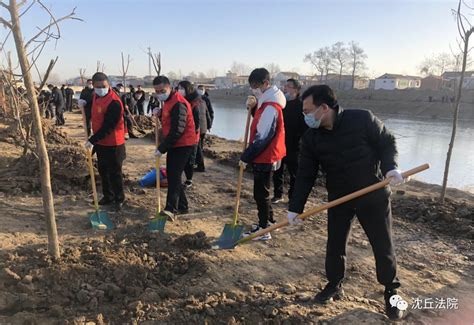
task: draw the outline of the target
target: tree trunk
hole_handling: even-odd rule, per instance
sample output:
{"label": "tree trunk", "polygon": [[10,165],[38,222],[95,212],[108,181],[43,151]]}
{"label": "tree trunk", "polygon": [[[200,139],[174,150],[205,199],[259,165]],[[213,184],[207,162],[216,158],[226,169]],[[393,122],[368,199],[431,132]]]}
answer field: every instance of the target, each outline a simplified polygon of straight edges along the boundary
{"label": "tree trunk", "polygon": [[447,187],[450,163],[456,135],[458,118],[463,86],[464,76],[466,68],[467,62],[467,57],[469,50],[469,40],[470,34],[466,34],[465,36],[463,56],[461,75],[458,87],[458,91],[455,105],[451,138],[448,149],[444,173],[443,182],[440,199],[442,203],[444,203]]}
{"label": "tree trunk", "polygon": [[355,83],[355,79],[356,63],[356,59],[354,58],[353,62],[352,77],[352,89],[354,89]]}
{"label": "tree trunk", "polygon": [[38,156],[39,156],[41,186],[43,203],[48,236],[48,253],[55,258],[59,258],[60,254],[58,237],[55,216],[54,204],[50,176],[50,167],[48,154],[43,134],[41,117],[32,78],[29,70],[30,66],[25,50],[22,32],[21,32],[18,12],[18,8],[16,0],[10,0],[9,8],[12,24],[12,31],[14,38],[19,61],[24,79],[24,83],[32,113],[33,124]]}
{"label": "tree trunk", "polygon": [[339,90],[341,89],[341,85],[342,73],[343,66],[341,64],[339,74],[338,89]]}

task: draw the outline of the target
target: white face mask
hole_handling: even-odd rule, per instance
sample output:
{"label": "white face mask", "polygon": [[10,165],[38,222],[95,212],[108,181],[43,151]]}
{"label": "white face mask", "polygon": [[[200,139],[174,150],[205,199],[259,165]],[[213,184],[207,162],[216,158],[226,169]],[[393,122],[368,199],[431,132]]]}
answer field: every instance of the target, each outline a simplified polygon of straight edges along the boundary
{"label": "white face mask", "polygon": [[197,91],[200,96],[203,96],[205,93],[205,91],[201,89],[198,89]]}
{"label": "white face mask", "polygon": [[178,93],[179,93],[183,96],[187,95],[186,94],[185,90],[181,88],[179,90],[178,88]]}
{"label": "white face mask", "polygon": [[93,89],[94,88],[92,84],[90,84],[86,86],[88,87],[86,88]]}
{"label": "white face mask", "polygon": [[97,96],[102,97],[106,96],[108,92],[109,89],[107,88],[94,88],[94,90],[97,95]]}
{"label": "white face mask", "polygon": [[167,91],[169,92],[157,94],[157,98],[161,101],[166,101],[168,98],[170,94],[170,91]]}

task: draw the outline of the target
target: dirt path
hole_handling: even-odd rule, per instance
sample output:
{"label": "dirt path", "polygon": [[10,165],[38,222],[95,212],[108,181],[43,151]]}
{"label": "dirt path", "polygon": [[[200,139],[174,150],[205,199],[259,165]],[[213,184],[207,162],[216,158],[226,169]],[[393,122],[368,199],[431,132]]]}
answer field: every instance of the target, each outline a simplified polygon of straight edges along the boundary
{"label": "dirt path", "polygon": [[[389,323],[383,314],[382,286],[376,282],[375,267],[370,245],[358,222],[354,224],[348,250],[346,297],[339,303],[319,307],[310,299],[325,284],[324,267],[326,231],[326,215],[314,216],[297,229],[284,229],[274,233],[272,241],[247,244],[230,251],[208,249],[209,238],[218,237],[224,224],[231,222],[235,193],[237,170],[225,164],[229,152],[237,149],[234,142],[218,141],[212,145],[214,159],[206,159],[207,173],[195,173],[194,186],[189,192],[192,212],[167,225],[166,235],[146,234],[147,216],[154,213],[155,193],[153,189],[141,189],[136,183],[153,165],[153,143],[148,138],[128,140],[127,145],[127,159],[124,166],[128,203],[121,213],[110,213],[118,228],[110,233],[93,232],[90,228],[86,214],[91,209],[89,192],[78,188],[77,192],[55,196],[58,225],[63,254],[62,262],[55,263],[46,256],[46,237],[42,218],[40,197],[33,193],[0,193],[0,288],[0,323],[51,324],[67,320],[71,323],[142,323],[219,324],[294,323],[349,324],[374,324]],[[434,187],[416,182],[405,186],[394,196],[394,232],[403,297],[409,302],[409,312],[403,324],[472,324],[474,320],[474,281],[473,224],[474,210],[472,196],[463,192],[455,192],[448,209],[437,206]],[[256,209],[252,197],[252,176],[246,174],[240,212],[242,223],[248,225],[256,221]],[[458,310],[410,309],[413,299],[418,298],[458,298]],[[67,126],[62,129],[74,140],[82,144],[83,136],[79,114],[66,114]],[[7,168],[13,159],[21,154],[21,150],[8,143],[0,142],[0,170]],[[324,201],[324,191],[320,188],[312,197],[307,208]],[[276,215],[281,221],[285,216],[285,204],[276,206]],[[167,194],[165,188],[161,193],[163,202]]]}

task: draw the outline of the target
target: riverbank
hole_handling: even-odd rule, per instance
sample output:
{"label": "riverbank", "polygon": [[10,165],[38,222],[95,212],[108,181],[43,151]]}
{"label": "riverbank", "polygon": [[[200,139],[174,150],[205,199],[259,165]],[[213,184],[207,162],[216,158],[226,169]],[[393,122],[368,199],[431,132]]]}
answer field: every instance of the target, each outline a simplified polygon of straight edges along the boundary
{"label": "riverbank", "polygon": [[[90,191],[81,180],[88,180],[82,172],[85,157],[79,145],[83,143],[80,115],[66,113],[66,126],[58,128],[48,127],[48,147],[60,152],[75,152],[74,159],[57,160],[71,173],[65,175],[59,165],[54,165],[53,178],[58,228],[63,259],[57,264],[46,256],[46,236],[37,181],[34,168],[25,169],[14,131],[5,120],[0,123],[0,174],[3,183],[18,184],[13,188],[0,186],[0,323],[63,324],[65,320],[73,324],[159,323],[204,324],[301,324],[305,323],[350,324],[391,324],[383,315],[383,287],[377,284],[371,247],[359,223],[355,222],[349,242],[347,276],[345,284],[346,297],[336,303],[323,306],[315,304],[312,298],[325,284],[324,267],[326,232],[326,214],[310,217],[303,225],[274,232],[272,241],[251,243],[227,252],[209,249],[209,242],[220,235],[224,225],[231,222],[236,188],[237,164],[241,143],[210,136],[206,145],[206,173],[195,173],[193,188],[188,190],[191,212],[166,225],[166,235],[146,233],[148,217],[154,214],[155,189],[138,187],[138,181],[153,165],[153,136],[127,141],[127,158],[124,167],[127,202],[121,212],[108,211],[117,228],[107,233],[91,231],[86,212],[92,211]],[[459,310],[410,309],[404,324],[436,324],[473,323],[474,290],[474,198],[471,194],[455,190],[449,190],[447,204],[438,204],[437,186],[415,182],[411,182],[395,189],[393,197],[393,229],[402,287],[400,294],[411,304],[416,297],[457,298]],[[252,196],[252,175],[245,173],[239,221],[247,226],[255,222],[257,213]],[[307,209],[326,201],[325,189],[316,186],[309,200]],[[286,216],[286,203],[274,206],[276,218],[281,222]],[[144,123],[149,133],[153,124]],[[162,201],[166,195],[166,189],[162,189]],[[29,180],[27,187],[20,186]]]}
{"label": "riverbank", "polygon": [[[352,91],[335,91],[339,102],[343,108],[359,108],[368,109],[380,116],[407,118],[417,120],[452,121],[453,115],[453,103],[449,102],[442,102],[441,97],[445,96],[451,98],[453,94],[442,94],[438,92],[408,91],[381,91],[356,90]],[[224,107],[228,107],[243,106],[248,95],[247,90],[242,89],[240,90],[216,90],[211,92],[212,99]],[[459,121],[471,122],[474,121],[474,92],[470,92],[466,91],[461,106],[459,117]],[[432,97],[432,102],[428,101],[430,96]]]}

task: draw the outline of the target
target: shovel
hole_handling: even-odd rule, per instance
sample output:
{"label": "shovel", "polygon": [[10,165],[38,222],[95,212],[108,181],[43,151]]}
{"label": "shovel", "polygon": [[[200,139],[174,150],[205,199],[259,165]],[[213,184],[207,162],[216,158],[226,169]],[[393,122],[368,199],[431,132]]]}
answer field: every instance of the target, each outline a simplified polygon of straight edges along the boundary
{"label": "shovel", "polygon": [[[240,202],[240,197],[243,178],[244,170],[243,166],[240,166],[238,178],[238,182],[236,196],[236,200],[234,209],[233,222],[232,224],[225,224],[224,228],[219,238],[213,245],[222,248],[226,248],[229,244],[227,243],[233,243],[237,242],[240,238],[242,234],[244,227],[243,225],[238,225],[238,214]],[[243,152],[246,149],[248,140],[248,134],[250,125],[251,115],[251,110],[252,109],[248,108],[247,120],[245,130],[243,148]]]}
{"label": "shovel", "polygon": [[[362,189],[347,195],[305,212],[297,216],[297,218],[303,219],[307,217],[321,212],[344,203],[389,185],[391,179],[385,179],[385,180]],[[224,242],[220,242],[219,245],[213,245],[212,248],[217,249],[232,249],[240,244],[250,241],[255,238],[277,229],[285,226],[289,224],[288,220],[284,221],[261,230],[249,236],[233,241],[229,240]],[[412,175],[419,173],[430,168],[430,164],[424,164],[402,173],[403,178],[407,178]]]}
{"label": "shovel", "polygon": [[[91,180],[93,195],[94,205],[95,211],[92,213],[88,213],[88,216],[91,223],[93,229],[106,230],[113,229],[114,226],[108,215],[107,211],[102,211],[99,209],[97,189],[96,188],[95,175],[93,166],[92,155],[92,150],[86,148],[87,162],[88,168]],[[86,141],[88,140],[88,136],[86,124],[86,120],[84,107],[82,107],[83,126],[85,133]]]}
{"label": "shovel", "polygon": [[[163,233],[168,216],[160,214],[161,208],[160,185],[160,157],[156,157],[155,165],[156,171],[156,188],[157,204],[155,217],[150,220],[148,226],[148,232],[158,232]],[[156,148],[159,144],[159,120],[156,116],[155,131],[155,136]]]}
{"label": "shovel", "polygon": [[145,135],[146,133],[138,124],[129,110],[127,106],[125,109],[126,109],[129,115],[129,116],[131,119],[134,125],[137,129],[138,132]]}

